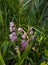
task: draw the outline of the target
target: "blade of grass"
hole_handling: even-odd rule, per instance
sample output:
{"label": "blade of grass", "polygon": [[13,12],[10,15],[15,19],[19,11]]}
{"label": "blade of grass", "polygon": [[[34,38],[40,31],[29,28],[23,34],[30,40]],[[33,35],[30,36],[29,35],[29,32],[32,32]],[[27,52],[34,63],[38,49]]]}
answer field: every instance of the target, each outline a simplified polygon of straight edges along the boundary
{"label": "blade of grass", "polygon": [[3,21],[2,14],[1,7],[0,9],[0,21],[3,25]]}
{"label": "blade of grass", "polygon": [[44,35],[45,34],[41,31],[35,28],[34,28],[36,31]]}
{"label": "blade of grass", "polygon": [[5,65],[5,63],[2,56],[1,51],[0,49],[0,65]]}

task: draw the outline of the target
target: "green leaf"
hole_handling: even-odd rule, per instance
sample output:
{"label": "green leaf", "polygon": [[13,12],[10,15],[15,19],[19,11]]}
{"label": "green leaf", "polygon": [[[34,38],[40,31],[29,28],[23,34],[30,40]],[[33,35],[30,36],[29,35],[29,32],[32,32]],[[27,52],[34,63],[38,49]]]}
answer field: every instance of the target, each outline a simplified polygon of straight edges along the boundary
{"label": "green leaf", "polygon": [[45,48],[45,54],[48,58],[48,49]]}
{"label": "green leaf", "polygon": [[3,57],[6,55],[9,43],[8,41],[4,41],[1,47],[2,51]]}
{"label": "green leaf", "polygon": [[1,7],[0,9],[0,21],[3,25],[3,21],[2,14]]}
{"label": "green leaf", "polygon": [[0,65],[5,65],[5,63],[2,56],[1,51],[0,49]]}

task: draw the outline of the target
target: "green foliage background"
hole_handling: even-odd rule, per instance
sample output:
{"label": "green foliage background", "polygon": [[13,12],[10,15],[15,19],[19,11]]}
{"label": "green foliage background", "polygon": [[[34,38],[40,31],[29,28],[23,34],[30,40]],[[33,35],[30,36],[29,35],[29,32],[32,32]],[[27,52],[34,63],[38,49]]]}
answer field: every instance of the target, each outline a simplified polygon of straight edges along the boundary
{"label": "green foliage background", "polygon": [[[46,0],[0,0],[0,65],[5,65],[3,64],[7,65],[11,64],[9,65],[23,65],[23,63],[25,60],[26,59],[31,62],[32,65],[41,65],[39,64],[45,61],[47,61],[48,63],[48,1]],[[29,43],[31,43],[27,49],[25,50],[21,56],[21,59],[18,59],[18,54],[17,57],[13,51],[12,52],[11,46],[11,42],[9,40],[9,36],[8,38],[9,32],[9,23],[10,21],[14,21],[16,25],[16,27],[20,27],[19,26],[23,27],[27,29],[28,26],[33,26],[35,30],[35,40],[32,40],[34,41]],[[34,47],[34,43],[36,43],[39,50],[38,52],[33,50],[30,50],[33,45]],[[14,63],[11,63],[12,60]],[[14,62],[15,61],[17,62]]]}

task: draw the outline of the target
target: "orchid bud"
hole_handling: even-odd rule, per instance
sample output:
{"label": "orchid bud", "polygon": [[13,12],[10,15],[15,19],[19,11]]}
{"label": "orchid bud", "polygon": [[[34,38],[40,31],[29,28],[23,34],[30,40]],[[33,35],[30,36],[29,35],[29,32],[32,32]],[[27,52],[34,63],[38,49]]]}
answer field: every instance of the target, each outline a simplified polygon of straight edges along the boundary
{"label": "orchid bud", "polygon": [[10,22],[10,26],[13,27],[15,25],[14,22]]}
{"label": "orchid bud", "polygon": [[13,31],[17,30],[15,29],[17,28],[13,27]]}
{"label": "orchid bud", "polygon": [[28,33],[24,32],[24,35],[27,36],[27,34]]}
{"label": "orchid bud", "polygon": [[13,32],[12,35],[15,36],[16,36],[16,32]]}
{"label": "orchid bud", "polygon": [[9,35],[9,37],[13,43],[14,42],[17,40],[17,36],[15,32],[13,32],[13,33]]}
{"label": "orchid bud", "polygon": [[16,30],[16,28],[14,27],[10,27],[10,32],[12,32]]}
{"label": "orchid bud", "polygon": [[23,40],[21,41],[21,45],[25,44],[26,42],[27,41]]}
{"label": "orchid bud", "polygon": [[25,50],[28,45],[28,43],[24,40],[22,40],[21,43],[21,48],[22,46],[21,50]]}
{"label": "orchid bud", "polygon": [[30,27],[30,31],[32,31],[33,27]]}
{"label": "orchid bud", "polygon": [[16,45],[15,49],[18,54],[19,47],[17,46]]}
{"label": "orchid bud", "polygon": [[27,37],[24,35],[22,35],[22,39],[25,39]]}
{"label": "orchid bud", "polygon": [[27,37],[27,33],[25,31],[23,35],[22,34],[22,39],[25,39]]}
{"label": "orchid bud", "polygon": [[30,35],[34,34],[33,33],[33,31],[30,31]]}
{"label": "orchid bud", "polygon": [[22,32],[23,30],[20,26],[18,29],[18,32]]}
{"label": "orchid bud", "polygon": [[11,33],[9,36],[10,39],[13,39],[13,37]]}
{"label": "orchid bud", "polygon": [[17,36],[14,36],[12,40],[12,42],[18,41],[17,40]]}

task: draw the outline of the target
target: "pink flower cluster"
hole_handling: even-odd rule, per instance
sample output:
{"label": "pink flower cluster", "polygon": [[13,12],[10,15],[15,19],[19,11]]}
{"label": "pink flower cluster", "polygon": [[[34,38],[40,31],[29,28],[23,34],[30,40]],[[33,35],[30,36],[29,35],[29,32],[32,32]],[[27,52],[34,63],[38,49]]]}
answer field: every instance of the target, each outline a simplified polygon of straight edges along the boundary
{"label": "pink flower cluster", "polygon": [[[22,27],[19,27],[17,30],[17,32],[22,33],[21,34],[21,38],[20,36],[18,37],[22,39],[20,40],[21,50],[25,50],[28,45],[29,45],[29,41],[33,39],[34,39],[33,33],[34,35],[33,28],[34,27],[30,27],[29,30],[25,31]],[[18,33],[16,35],[16,30],[14,22],[10,22],[10,29],[9,27],[10,31],[11,34],[9,36],[11,41],[14,42],[18,39],[17,38]]]}
{"label": "pink flower cluster", "polygon": [[15,30],[16,32],[15,24],[12,22],[10,22],[10,29],[9,27],[11,34],[9,36],[11,41],[13,42],[17,40],[17,36]]}
{"label": "pink flower cluster", "polygon": [[15,24],[12,22],[10,22],[10,29],[9,27],[10,31],[11,32],[12,32],[16,30],[15,26],[14,28]]}
{"label": "pink flower cluster", "polygon": [[27,41],[23,40],[21,42],[21,50],[25,50],[28,45]]}

